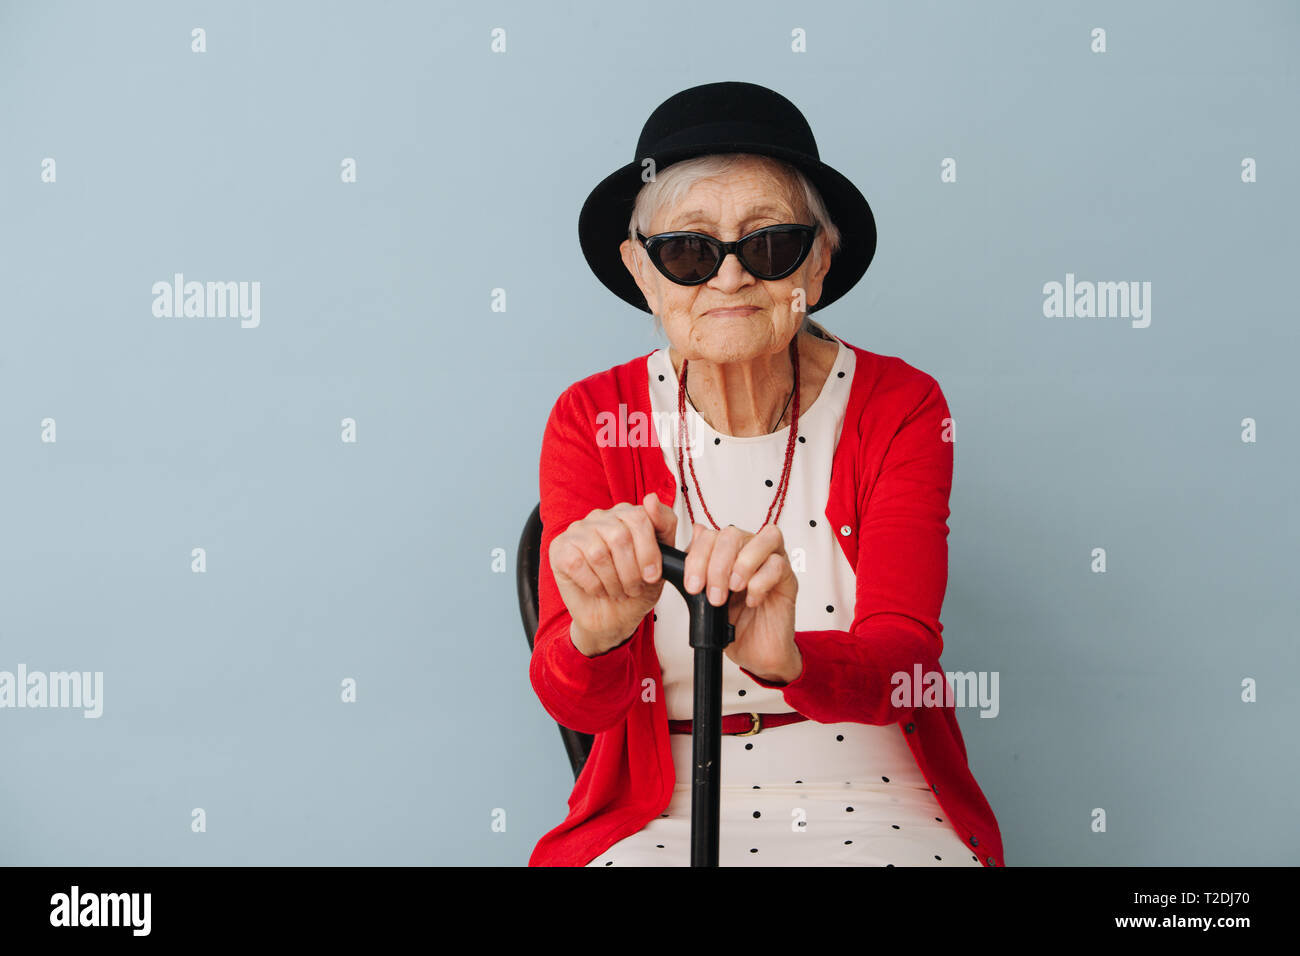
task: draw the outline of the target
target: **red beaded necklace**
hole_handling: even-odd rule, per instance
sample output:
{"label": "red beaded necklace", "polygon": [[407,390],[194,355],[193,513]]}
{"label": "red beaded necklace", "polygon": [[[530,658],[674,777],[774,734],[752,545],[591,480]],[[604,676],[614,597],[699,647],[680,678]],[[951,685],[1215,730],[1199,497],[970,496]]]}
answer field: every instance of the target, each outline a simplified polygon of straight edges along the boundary
{"label": "red beaded necklace", "polygon": [[[799,415],[799,385],[800,381],[797,333],[791,340],[789,350],[793,365],[794,382],[792,396],[791,425],[782,474],[775,497],[759,530],[771,519],[774,525],[779,518],[787,491],[794,449],[797,438],[797,426]],[[678,406],[679,414],[679,436],[677,452],[678,474],[683,476],[682,460],[684,447],[690,475],[704,511],[714,528],[720,530],[705,504],[694,469],[686,426],[686,390],[688,359],[683,359],[679,384]],[[682,488],[691,522],[695,521],[689,494],[684,483]],[[777,513],[773,518],[774,507]]]}

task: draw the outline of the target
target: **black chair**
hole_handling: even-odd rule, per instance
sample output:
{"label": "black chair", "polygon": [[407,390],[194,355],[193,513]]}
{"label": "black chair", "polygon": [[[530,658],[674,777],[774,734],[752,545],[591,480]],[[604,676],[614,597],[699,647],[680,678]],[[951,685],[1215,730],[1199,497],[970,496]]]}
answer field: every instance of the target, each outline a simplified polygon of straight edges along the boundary
{"label": "black chair", "polygon": [[[517,551],[517,590],[521,616],[531,654],[538,625],[539,611],[539,589],[540,547],[542,536],[542,525],[539,503],[533,510],[526,523],[521,535]],[[558,725],[576,780],[580,774],[594,743],[594,736]]]}

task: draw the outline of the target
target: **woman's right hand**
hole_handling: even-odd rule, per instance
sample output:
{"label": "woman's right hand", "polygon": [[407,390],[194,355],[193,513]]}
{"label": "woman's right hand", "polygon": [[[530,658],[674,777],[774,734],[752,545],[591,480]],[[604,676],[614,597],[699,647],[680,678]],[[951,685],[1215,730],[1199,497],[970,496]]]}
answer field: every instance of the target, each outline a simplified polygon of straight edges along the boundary
{"label": "woman's right hand", "polygon": [[560,595],[572,619],[570,632],[573,645],[588,658],[607,652],[626,641],[659,600],[663,588],[661,543],[671,546],[675,540],[677,520],[674,511],[650,491],[639,505],[624,501],[608,509],[595,509],[552,539],[548,555]]}

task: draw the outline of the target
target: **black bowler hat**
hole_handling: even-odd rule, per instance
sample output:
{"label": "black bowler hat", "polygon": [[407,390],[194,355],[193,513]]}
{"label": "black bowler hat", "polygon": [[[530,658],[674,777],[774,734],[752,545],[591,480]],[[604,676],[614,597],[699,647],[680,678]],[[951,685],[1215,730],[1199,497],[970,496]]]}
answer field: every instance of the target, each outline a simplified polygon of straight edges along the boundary
{"label": "black bowler hat", "polygon": [[589,195],[579,216],[579,238],[587,262],[600,281],[620,298],[647,313],[651,310],[623,262],[618,247],[628,236],[628,226],[636,196],[643,185],[643,160],[653,159],[656,174],[677,161],[708,154],[742,152],[782,159],[799,169],[819,191],[832,221],[841,232],[841,246],[832,259],[819,301],[807,311],[818,311],[847,293],[864,274],[876,250],[877,235],[874,217],[867,201],[849,179],[820,160],[816,143],[805,117],[787,98],[763,86],[742,82],[721,82],[698,86],[675,94],[655,109],[642,129],[633,161],[607,176]]}

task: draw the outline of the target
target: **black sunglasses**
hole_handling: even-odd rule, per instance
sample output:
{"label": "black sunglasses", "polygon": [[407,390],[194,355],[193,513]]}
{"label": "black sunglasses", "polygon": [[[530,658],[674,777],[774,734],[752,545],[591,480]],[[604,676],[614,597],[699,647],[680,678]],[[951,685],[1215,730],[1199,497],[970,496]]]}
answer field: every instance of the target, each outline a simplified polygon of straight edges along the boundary
{"label": "black sunglasses", "polygon": [[696,285],[707,281],[716,275],[728,254],[735,253],[742,266],[755,277],[762,280],[774,280],[786,277],[800,266],[812,249],[812,239],[819,227],[800,224],[781,224],[761,228],[733,242],[725,242],[703,233],[683,231],[667,232],[648,237],[637,231],[637,235],[655,267],[668,279],[682,285]]}

